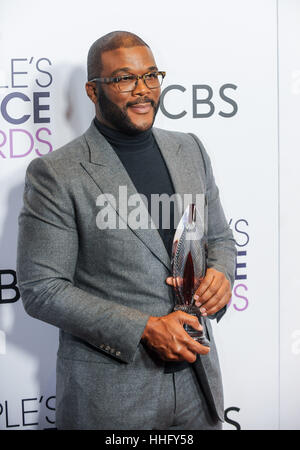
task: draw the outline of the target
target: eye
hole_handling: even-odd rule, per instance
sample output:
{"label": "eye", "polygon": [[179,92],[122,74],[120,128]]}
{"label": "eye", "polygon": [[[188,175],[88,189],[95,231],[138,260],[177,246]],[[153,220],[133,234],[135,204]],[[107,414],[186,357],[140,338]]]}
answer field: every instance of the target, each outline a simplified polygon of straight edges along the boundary
{"label": "eye", "polygon": [[135,78],[133,75],[126,75],[124,76],[118,78],[120,79],[118,79],[120,83],[124,82],[123,83],[129,82],[136,79]]}

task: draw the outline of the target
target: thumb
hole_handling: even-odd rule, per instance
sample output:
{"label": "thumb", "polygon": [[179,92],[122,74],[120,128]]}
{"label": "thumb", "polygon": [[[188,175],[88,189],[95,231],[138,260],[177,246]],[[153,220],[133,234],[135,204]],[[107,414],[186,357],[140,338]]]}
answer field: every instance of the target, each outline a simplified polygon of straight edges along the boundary
{"label": "thumb", "polygon": [[203,329],[202,325],[199,322],[197,316],[183,312],[182,311],[182,315],[180,318],[182,324],[187,324],[189,325],[196,330],[198,330],[202,331]]}

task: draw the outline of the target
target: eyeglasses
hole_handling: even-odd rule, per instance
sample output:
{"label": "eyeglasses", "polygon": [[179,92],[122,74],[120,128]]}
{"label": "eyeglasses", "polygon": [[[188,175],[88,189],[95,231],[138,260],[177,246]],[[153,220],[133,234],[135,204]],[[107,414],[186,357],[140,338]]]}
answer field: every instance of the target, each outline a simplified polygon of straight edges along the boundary
{"label": "eyeglasses", "polygon": [[139,79],[143,79],[146,86],[150,89],[155,89],[160,87],[167,72],[161,71],[157,71],[153,72],[146,73],[142,75],[136,75],[130,74],[122,76],[115,77],[95,78],[89,81],[96,81],[109,84],[112,83],[116,84],[120,92],[129,92],[134,91],[136,87]]}

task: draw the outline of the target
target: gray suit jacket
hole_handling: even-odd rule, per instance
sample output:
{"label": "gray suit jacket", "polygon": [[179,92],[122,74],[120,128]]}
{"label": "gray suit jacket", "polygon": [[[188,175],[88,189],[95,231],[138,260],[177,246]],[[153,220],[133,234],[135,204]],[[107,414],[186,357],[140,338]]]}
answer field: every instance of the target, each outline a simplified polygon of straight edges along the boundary
{"label": "gray suit jacket", "polygon": [[[113,422],[116,428],[147,428],[146,418],[143,414],[143,409],[156,405],[165,365],[142,344],[140,339],[149,316],[161,316],[170,313],[174,307],[172,288],[164,282],[171,273],[170,259],[157,229],[133,230],[124,222],[121,229],[100,230],[95,223],[99,208],[95,202],[100,193],[111,193],[117,200],[119,185],[127,186],[128,195],[136,193],[135,187],[113,149],[92,123],[86,133],[65,146],[30,163],[26,173],[23,209],[20,214],[17,266],[17,276],[24,306],[29,315],[59,327],[60,333],[57,367],[56,418],[58,428],[85,428],[108,429]],[[154,128],[153,132],[169,170],[176,193],[204,193],[208,236],[208,266],[224,272],[233,285],[235,266],[235,246],[232,234],[223,213],[209,158],[201,143],[194,135],[166,131]],[[207,319],[206,324],[211,343],[211,353],[197,358],[194,368],[213,414],[223,421],[223,399],[221,375],[210,323]],[[123,213],[117,202],[116,209],[122,219]],[[218,313],[218,320],[226,309]],[[135,411],[129,418],[128,411]],[[136,420],[136,425],[129,422]]]}

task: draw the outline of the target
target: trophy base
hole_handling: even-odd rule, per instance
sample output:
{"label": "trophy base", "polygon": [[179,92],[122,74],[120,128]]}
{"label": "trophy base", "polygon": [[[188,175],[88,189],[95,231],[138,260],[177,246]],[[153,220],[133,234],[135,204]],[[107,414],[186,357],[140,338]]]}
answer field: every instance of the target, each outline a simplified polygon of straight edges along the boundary
{"label": "trophy base", "polygon": [[192,327],[187,324],[184,324],[183,327],[185,330],[189,335],[191,337],[202,345],[209,347],[210,347],[210,343],[206,334],[206,329],[203,318],[197,307],[196,307],[192,305],[176,305],[174,309],[174,311],[180,310],[197,317],[200,324],[202,325],[203,329],[202,331],[196,330]]}

